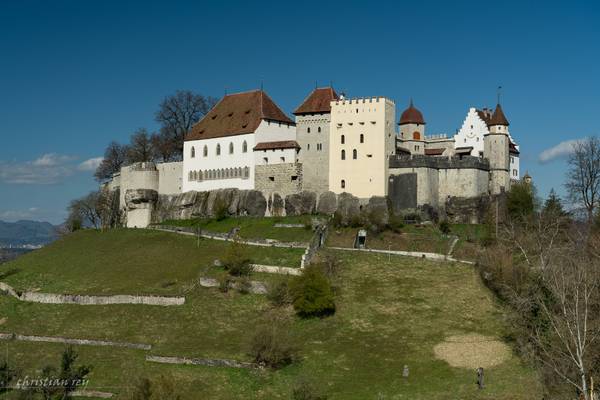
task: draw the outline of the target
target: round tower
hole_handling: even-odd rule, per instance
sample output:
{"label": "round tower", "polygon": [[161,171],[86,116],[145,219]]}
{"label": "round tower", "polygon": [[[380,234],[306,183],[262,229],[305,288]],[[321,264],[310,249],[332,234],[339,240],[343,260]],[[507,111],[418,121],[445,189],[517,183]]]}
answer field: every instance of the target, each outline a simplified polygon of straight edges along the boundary
{"label": "round tower", "polygon": [[411,98],[409,106],[401,115],[399,122],[401,139],[405,142],[406,146],[411,152],[413,154],[424,154],[425,125],[426,125],[422,114],[418,109],[414,107],[412,99]]}
{"label": "round tower", "polygon": [[509,123],[503,112],[501,105],[497,104],[496,108],[488,124],[489,132],[484,135],[484,157],[488,159],[490,164],[490,177],[489,190],[492,195],[501,193],[510,189],[510,161],[509,146],[510,142],[509,135]]}

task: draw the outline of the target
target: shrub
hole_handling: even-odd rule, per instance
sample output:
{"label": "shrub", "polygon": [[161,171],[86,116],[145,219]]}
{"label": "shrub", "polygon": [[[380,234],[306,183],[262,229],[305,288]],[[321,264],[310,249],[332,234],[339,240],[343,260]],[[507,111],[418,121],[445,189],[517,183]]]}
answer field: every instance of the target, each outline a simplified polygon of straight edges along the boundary
{"label": "shrub", "polygon": [[289,331],[288,325],[278,321],[272,321],[260,325],[253,335],[250,345],[250,354],[255,363],[271,368],[276,369],[281,368],[292,363],[296,357],[296,349]]}
{"label": "shrub", "polygon": [[8,388],[10,383],[16,376],[16,371],[11,368],[6,360],[1,362],[0,363],[0,393],[5,392]]}
{"label": "shrub", "polygon": [[223,199],[219,197],[215,200],[213,208],[214,217],[217,221],[221,221],[225,219],[229,216],[228,206],[224,199]]}
{"label": "shrub", "polygon": [[442,233],[446,235],[450,233],[451,232],[451,228],[449,222],[445,220],[439,223],[439,229]]}
{"label": "shrub", "polygon": [[336,228],[339,228],[343,226],[343,218],[342,214],[338,211],[336,211],[333,215],[333,217],[331,221],[332,226]]}
{"label": "shrub", "polygon": [[300,378],[294,386],[292,393],[292,400],[327,400],[327,396],[323,394],[316,388],[315,384],[311,382],[304,378]]}
{"label": "shrub", "polygon": [[390,215],[388,225],[389,229],[395,233],[401,233],[401,231],[404,227],[405,226],[404,221],[402,217],[398,215]]}
{"label": "shrub", "polygon": [[349,222],[349,226],[353,228],[359,228],[363,226],[364,225],[364,221],[362,216],[359,214],[355,214],[357,215],[352,215]]}
{"label": "shrub", "polygon": [[283,278],[269,285],[267,294],[267,298],[274,306],[279,307],[291,304],[292,300],[289,291],[289,285],[288,278]]}
{"label": "shrub", "polygon": [[249,276],[253,270],[251,265],[252,261],[248,255],[247,248],[235,239],[231,244],[224,258],[223,265],[230,275],[235,276]]}
{"label": "shrub", "polygon": [[237,288],[240,293],[244,294],[248,294],[250,291],[252,285],[250,280],[248,276],[241,276],[237,281]]}
{"label": "shrub", "polygon": [[217,278],[219,283],[219,290],[224,293],[228,293],[232,279],[229,275],[225,274],[224,274],[222,275],[221,275]]}
{"label": "shrub", "polygon": [[335,311],[334,294],[329,280],[318,266],[311,266],[306,268],[301,276],[294,277],[290,283],[290,292],[292,296],[294,308],[300,317],[310,317],[332,315]]}

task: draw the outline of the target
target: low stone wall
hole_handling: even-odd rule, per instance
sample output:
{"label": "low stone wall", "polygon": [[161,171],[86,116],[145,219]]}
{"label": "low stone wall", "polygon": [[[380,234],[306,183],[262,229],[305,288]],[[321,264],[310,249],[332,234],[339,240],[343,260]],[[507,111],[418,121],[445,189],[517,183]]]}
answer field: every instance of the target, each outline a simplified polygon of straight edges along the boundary
{"label": "low stone wall", "polygon": [[199,365],[205,366],[216,367],[243,368],[258,368],[260,367],[256,364],[245,362],[241,362],[233,360],[221,359],[192,358],[162,356],[154,356],[150,355],[146,357],[146,361],[151,362],[167,364]]}
{"label": "low stone wall", "polygon": [[256,264],[251,264],[253,268],[253,271],[257,272],[270,273],[286,275],[293,275],[297,276],[302,274],[302,270],[298,268],[283,267],[277,266],[272,266]]}
{"label": "low stone wall", "polygon": [[301,268],[304,268],[312,263],[314,257],[320,248],[324,246],[328,233],[328,224],[321,224],[316,227],[315,232],[313,236],[302,257],[301,264]]}
{"label": "low stone wall", "polygon": [[241,243],[246,245],[268,247],[295,248],[304,248],[309,244],[301,242],[282,242],[272,239],[241,239],[230,233],[222,233],[193,228],[194,227],[182,227],[162,225],[152,225],[147,228],[162,231],[172,232],[192,236],[199,236],[205,238],[217,240],[228,241],[238,240]]}
{"label": "low stone wall", "polygon": [[145,344],[140,344],[124,342],[118,342],[98,340],[78,339],[58,337],[35,336],[6,333],[0,333],[0,340],[12,340],[34,342],[41,342],[58,343],[78,345],[104,346],[111,347],[116,347],[134,349],[147,350],[151,350],[151,345]]}
{"label": "low stone wall", "polygon": [[[250,285],[247,292],[254,294],[267,294],[267,289],[266,285],[262,282],[258,281],[250,281]],[[199,285],[203,287],[213,288],[214,287],[219,287],[220,283],[217,279],[205,277],[201,277],[198,281]],[[240,290],[240,284],[235,282],[231,282],[227,285],[229,289]]]}
{"label": "low stone wall", "polygon": [[49,304],[67,304],[90,305],[136,304],[166,306],[172,306],[183,305],[185,302],[185,297],[150,296],[124,295],[113,295],[103,296],[81,295],[57,294],[48,293],[28,292],[18,293],[10,286],[0,281],[0,290],[22,301]]}

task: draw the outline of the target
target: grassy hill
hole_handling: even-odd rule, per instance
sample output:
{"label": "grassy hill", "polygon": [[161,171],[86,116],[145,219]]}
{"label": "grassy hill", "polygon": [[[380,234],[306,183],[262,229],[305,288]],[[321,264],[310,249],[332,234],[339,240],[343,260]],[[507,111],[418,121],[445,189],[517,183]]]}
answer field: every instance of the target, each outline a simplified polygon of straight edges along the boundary
{"label": "grassy hill", "polygon": [[[299,361],[278,371],[150,364],[144,360],[146,355],[226,358],[249,362],[248,341],[257,324],[273,311],[265,296],[198,288],[186,292],[186,305],[175,307],[128,305],[88,306],[24,303],[9,297],[0,297],[0,332],[146,343],[154,347],[149,351],[77,346],[81,361],[93,365],[89,388],[117,393],[123,399],[134,378],[145,376],[153,378],[163,375],[172,378],[184,399],[289,399],[291,388],[301,378],[306,377],[315,382],[332,399],[535,399],[539,383],[536,373],[511,352],[504,339],[509,333],[503,323],[504,313],[481,283],[472,267],[461,264],[437,263],[419,259],[373,254],[337,251],[343,269],[335,282],[337,310],[335,315],[322,319],[298,319],[291,309],[285,309],[300,355]],[[212,265],[212,260],[227,250],[228,243],[202,239],[199,246],[194,238],[174,234],[143,230],[117,230],[106,232],[85,231],[67,237],[49,246],[0,267],[1,280],[22,289],[37,288],[46,292],[180,294],[198,275],[217,274],[220,270]],[[64,346],[56,344],[15,342],[0,342],[10,361],[26,373],[33,375],[48,363],[56,363]],[[254,247],[249,250],[256,261],[267,264],[295,266],[302,250]],[[486,362],[486,389],[478,390],[475,384],[475,367]],[[257,273],[252,279],[272,281],[273,277]],[[405,364],[410,368],[409,378],[401,377]],[[508,350],[489,347],[490,342]]]}

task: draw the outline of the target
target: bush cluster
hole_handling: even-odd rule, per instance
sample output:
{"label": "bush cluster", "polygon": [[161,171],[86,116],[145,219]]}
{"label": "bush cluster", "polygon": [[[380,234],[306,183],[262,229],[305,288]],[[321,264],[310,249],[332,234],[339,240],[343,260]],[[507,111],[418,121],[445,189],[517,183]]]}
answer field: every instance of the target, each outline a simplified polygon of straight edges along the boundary
{"label": "bush cluster", "polygon": [[335,313],[336,308],[334,298],[334,293],[330,281],[319,266],[310,266],[305,268],[303,274],[292,279],[289,286],[293,306],[298,315],[302,317],[322,317]]}

